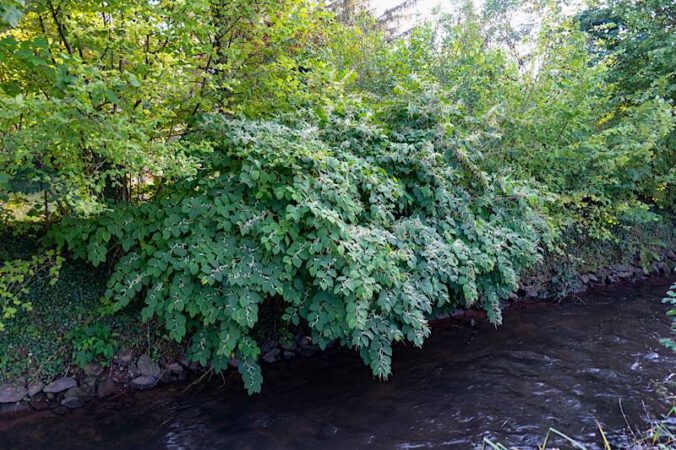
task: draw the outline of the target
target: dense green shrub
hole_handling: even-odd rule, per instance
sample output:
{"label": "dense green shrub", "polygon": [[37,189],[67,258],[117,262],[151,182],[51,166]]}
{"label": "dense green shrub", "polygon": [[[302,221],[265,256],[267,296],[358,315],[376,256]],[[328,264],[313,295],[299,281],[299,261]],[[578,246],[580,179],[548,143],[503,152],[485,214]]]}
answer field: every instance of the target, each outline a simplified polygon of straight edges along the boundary
{"label": "dense green shrub", "polygon": [[165,322],[169,335],[179,342],[190,337],[192,357],[221,371],[233,355],[240,359],[239,369],[250,392],[259,390],[261,378],[256,362],[260,349],[250,335],[264,298],[280,296],[286,304],[285,319],[297,325],[301,319],[310,326],[313,340],[323,347],[333,339],[357,350],[379,378],[389,375],[393,341],[408,341],[420,346],[429,332],[427,320],[434,311],[477,304],[487,311],[492,322],[500,323],[500,301],[516,289],[521,267],[535,262],[545,226],[532,209],[522,187],[505,179],[467,170],[457,153],[443,145],[444,128],[420,115],[417,126],[402,127],[389,133],[366,122],[366,118],[335,117],[324,131],[308,126],[292,128],[275,123],[231,120],[216,116],[207,119],[192,140],[211,142],[214,148],[212,159],[198,177],[176,184],[152,202],[136,207],[118,209],[91,222],[74,224],[66,220],[56,237],[78,256],[98,264],[119,253],[106,295],[119,310],[139,297],[145,302],[143,318],[158,317]]}

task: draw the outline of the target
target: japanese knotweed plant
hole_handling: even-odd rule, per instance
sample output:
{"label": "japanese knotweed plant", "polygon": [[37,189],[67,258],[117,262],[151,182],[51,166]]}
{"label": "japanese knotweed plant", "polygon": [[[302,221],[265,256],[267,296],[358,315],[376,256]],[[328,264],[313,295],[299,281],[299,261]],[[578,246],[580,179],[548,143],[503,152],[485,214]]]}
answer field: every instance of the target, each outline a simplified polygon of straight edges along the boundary
{"label": "japanese knotweed plant", "polygon": [[233,356],[239,359],[238,367],[249,393],[260,391],[262,376],[257,360],[261,350],[251,334],[265,299],[275,297],[284,301],[284,319],[294,325],[307,324],[313,341],[323,348],[332,340],[357,350],[376,377],[385,378],[390,374],[393,342],[404,341],[420,346],[430,332],[428,320],[440,311],[476,305],[486,310],[492,323],[500,323],[500,302],[516,289],[520,268],[535,262],[545,227],[530,205],[532,196],[510,179],[473,171],[443,140],[443,133],[433,126],[391,132],[368,123],[368,117],[329,119],[331,131],[305,125],[285,126],[278,123],[228,119],[219,116],[207,118],[190,139],[213,146],[213,152],[198,176],[171,185],[149,202],[138,206],[123,205],[89,221],[66,220],[54,235],[76,255],[98,265],[118,254],[106,296],[118,310],[135,301],[143,302],[142,319],[155,318],[165,323],[169,336],[179,342],[189,339],[191,358],[222,371]]}

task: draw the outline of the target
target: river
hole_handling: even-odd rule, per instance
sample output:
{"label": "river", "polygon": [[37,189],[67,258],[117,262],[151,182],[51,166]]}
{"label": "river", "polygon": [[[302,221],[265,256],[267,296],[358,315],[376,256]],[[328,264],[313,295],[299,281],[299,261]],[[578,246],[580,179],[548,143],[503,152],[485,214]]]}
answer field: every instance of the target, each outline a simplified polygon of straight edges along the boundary
{"label": "river", "polygon": [[249,449],[389,448],[406,449],[437,447],[466,449],[480,448],[483,438],[521,449],[536,448],[551,426],[592,448],[602,448],[596,422],[601,423],[610,440],[619,446],[627,445],[627,422],[637,431],[648,428],[647,417],[665,413],[671,404],[658,392],[660,384],[676,377],[676,355],[660,345],[658,339],[670,335],[670,319],[665,316],[667,307],[659,301],[673,280],[658,279],[594,290],[560,303],[547,302],[518,304],[505,310],[503,326],[496,328],[487,323],[473,324],[449,320],[436,323],[431,337],[421,349],[403,347],[395,348],[393,375],[387,383],[375,380],[353,351],[333,349],[318,355],[264,367],[265,380],[262,393],[248,398],[237,378],[215,379],[192,386],[176,384],[150,391],[129,393],[112,400],[95,400],[83,408],[60,416],[49,413],[18,420],[0,425],[0,449],[28,448],[71,449],[86,448],[149,449],[159,448],[180,449],[206,448]]}

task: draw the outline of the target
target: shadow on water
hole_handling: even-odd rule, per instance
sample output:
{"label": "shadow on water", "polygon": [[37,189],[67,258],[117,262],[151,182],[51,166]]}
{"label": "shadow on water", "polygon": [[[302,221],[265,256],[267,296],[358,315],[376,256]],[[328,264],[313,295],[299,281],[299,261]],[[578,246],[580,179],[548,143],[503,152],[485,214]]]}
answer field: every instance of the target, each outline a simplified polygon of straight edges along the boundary
{"label": "shadow on water", "polygon": [[518,448],[535,448],[550,426],[591,445],[601,442],[596,430],[597,419],[616,442],[626,433],[626,421],[644,428],[647,414],[665,413],[669,406],[656,392],[655,383],[666,380],[676,368],[676,357],[657,342],[671,330],[661,298],[671,282],[665,279],[592,291],[580,298],[559,304],[546,303],[517,305],[504,313],[504,325],[496,329],[486,323],[475,328],[452,321],[439,322],[423,349],[399,348],[395,351],[394,374],[388,382],[376,382],[355,354],[338,348],[312,358],[302,358],[265,368],[263,393],[250,399],[235,380],[221,387],[217,382],[200,384],[185,391],[186,386],[174,385],[153,391],[129,394],[115,400],[94,402],[67,415],[34,417],[0,427],[0,448],[173,448],[227,448],[231,449],[292,448],[422,448],[431,447],[478,448],[484,436]]}

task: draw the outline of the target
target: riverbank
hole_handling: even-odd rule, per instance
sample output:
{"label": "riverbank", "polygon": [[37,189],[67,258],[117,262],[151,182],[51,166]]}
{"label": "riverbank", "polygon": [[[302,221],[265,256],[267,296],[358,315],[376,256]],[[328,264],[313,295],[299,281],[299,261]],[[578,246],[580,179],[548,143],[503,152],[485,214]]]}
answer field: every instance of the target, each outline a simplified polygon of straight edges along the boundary
{"label": "riverbank", "polygon": [[[596,421],[600,423],[613,448],[628,448],[652,426],[645,418],[660,419],[675,399],[665,392],[665,384],[674,394],[673,378],[676,355],[658,343],[658,337],[670,333],[670,322],[659,299],[670,284],[669,278],[656,278],[638,283],[621,282],[612,286],[595,288],[568,302],[519,302],[504,312],[504,326],[496,328],[486,322],[449,320],[438,321],[422,349],[411,346],[397,346],[393,378],[384,383],[374,379],[354,351],[337,347],[308,358],[298,358],[265,367],[266,380],[261,394],[249,398],[235,375],[225,380],[215,377],[200,383],[176,382],[145,391],[130,389],[59,416],[48,411],[15,420],[0,421],[0,448],[132,448],[371,448],[479,448],[484,437],[510,448],[537,448],[551,426],[591,448],[604,448]],[[566,443],[552,438],[548,447],[570,448]],[[626,422],[637,435],[633,438]]]}
{"label": "riverbank", "polygon": [[[88,401],[120,395],[131,390],[143,390],[178,381],[194,380],[211,375],[210,369],[185,358],[185,349],[162,338],[160,326],[152,322],[143,324],[139,320],[140,310],[132,308],[112,316],[101,316],[98,300],[104,289],[105,273],[92,271],[85,266],[72,265],[66,267],[56,286],[37,286],[29,296],[35,307],[32,313],[14,325],[5,341],[3,368],[0,389],[0,417],[11,418],[46,410],[59,414],[84,406]],[[524,276],[520,289],[503,307],[525,300],[558,299],[578,294],[591,287],[608,285],[623,281],[633,282],[671,273],[676,265],[672,231],[668,227],[649,231],[653,246],[640,241],[645,235],[622,235],[622,245],[615,243],[592,243],[573,240],[567,252],[549,253],[540,264]],[[313,355],[320,351],[299,327],[294,335],[281,337],[271,317],[257,332],[262,346],[262,360],[267,364]],[[438,319],[452,319],[473,324],[486,320],[485,311],[459,309],[449,314],[438,315]],[[87,356],[91,361],[77,365],[78,358],[84,358],[77,352],[90,352]],[[238,362],[232,359],[229,364],[236,367]]]}

